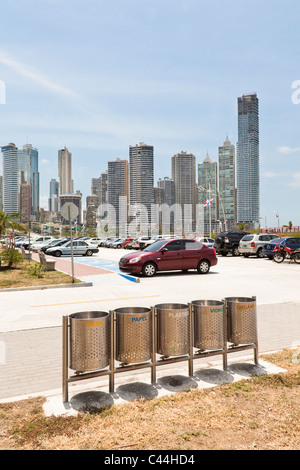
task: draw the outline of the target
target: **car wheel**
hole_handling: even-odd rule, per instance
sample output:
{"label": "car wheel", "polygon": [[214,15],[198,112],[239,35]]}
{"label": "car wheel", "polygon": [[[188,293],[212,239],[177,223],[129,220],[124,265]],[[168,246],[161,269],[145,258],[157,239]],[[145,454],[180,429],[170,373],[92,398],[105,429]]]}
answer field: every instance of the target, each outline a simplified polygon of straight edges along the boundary
{"label": "car wheel", "polygon": [[92,256],[93,253],[92,250],[87,250],[86,252],[86,256]]}
{"label": "car wheel", "polygon": [[62,252],[58,250],[54,252],[54,256],[59,257],[60,257],[62,253],[60,253]]}
{"label": "car wheel", "polygon": [[256,254],[258,258],[264,258],[264,254],[262,252],[262,248],[258,249]]}
{"label": "car wheel", "polygon": [[147,277],[151,277],[155,275],[157,269],[155,264],[150,262],[148,263],[147,263],[143,266],[142,271],[143,275]]}
{"label": "car wheel", "polygon": [[209,272],[210,268],[210,264],[207,260],[203,260],[198,263],[197,270],[199,274],[205,274]]}
{"label": "car wheel", "polygon": [[239,256],[240,254],[238,248],[233,248],[232,251],[232,255],[235,256]]}

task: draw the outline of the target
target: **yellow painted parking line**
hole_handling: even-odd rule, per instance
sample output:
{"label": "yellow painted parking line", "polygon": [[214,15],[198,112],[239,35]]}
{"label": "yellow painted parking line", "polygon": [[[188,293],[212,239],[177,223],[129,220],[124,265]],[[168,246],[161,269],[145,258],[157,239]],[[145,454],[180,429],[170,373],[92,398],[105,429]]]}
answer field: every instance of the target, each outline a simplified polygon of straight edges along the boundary
{"label": "yellow painted parking line", "polygon": [[140,299],[149,298],[160,297],[160,295],[152,295],[150,296],[131,297],[125,298],[105,299],[90,300],[84,301],[69,302],[63,303],[47,304],[39,305],[35,305],[29,306],[32,308],[50,307],[57,306],[68,305],[77,304],[90,303],[101,302],[125,300],[129,300]]}

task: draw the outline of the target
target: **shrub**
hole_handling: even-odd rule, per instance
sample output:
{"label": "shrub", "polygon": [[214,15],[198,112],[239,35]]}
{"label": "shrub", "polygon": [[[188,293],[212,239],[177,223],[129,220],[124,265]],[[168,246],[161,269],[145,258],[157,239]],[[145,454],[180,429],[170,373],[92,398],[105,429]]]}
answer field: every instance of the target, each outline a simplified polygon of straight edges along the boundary
{"label": "shrub", "polygon": [[6,263],[10,269],[13,266],[20,264],[23,260],[23,258],[20,252],[16,250],[11,248],[7,248],[2,251],[1,258],[2,262]]}
{"label": "shrub", "polygon": [[45,268],[44,267],[42,264],[35,264],[28,267],[28,271],[30,275],[35,277],[42,278],[44,275]]}

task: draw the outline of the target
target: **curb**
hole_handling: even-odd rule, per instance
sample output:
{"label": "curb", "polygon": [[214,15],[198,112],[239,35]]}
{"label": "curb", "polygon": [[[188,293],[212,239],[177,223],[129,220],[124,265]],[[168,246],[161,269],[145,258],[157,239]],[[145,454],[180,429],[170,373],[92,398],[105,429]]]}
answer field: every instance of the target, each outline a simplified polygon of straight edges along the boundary
{"label": "curb", "polygon": [[84,287],[88,287],[93,286],[93,282],[84,282],[80,283],[77,283],[52,285],[38,286],[34,286],[15,288],[8,288],[0,289],[0,293],[3,292],[13,292],[20,291],[39,290],[50,289],[61,288],[65,288]]}

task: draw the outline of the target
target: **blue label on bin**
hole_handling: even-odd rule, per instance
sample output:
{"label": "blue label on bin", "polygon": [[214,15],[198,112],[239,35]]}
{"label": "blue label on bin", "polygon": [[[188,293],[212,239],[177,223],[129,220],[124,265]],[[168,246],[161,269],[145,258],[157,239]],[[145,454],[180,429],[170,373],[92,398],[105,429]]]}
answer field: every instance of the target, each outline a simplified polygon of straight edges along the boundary
{"label": "blue label on bin", "polygon": [[134,322],[147,321],[147,316],[143,315],[145,316],[139,317],[132,317],[132,322]]}

